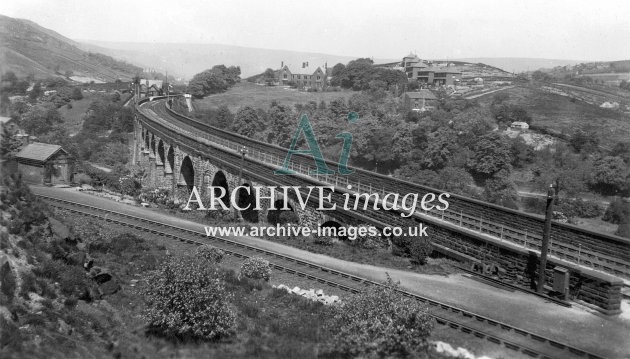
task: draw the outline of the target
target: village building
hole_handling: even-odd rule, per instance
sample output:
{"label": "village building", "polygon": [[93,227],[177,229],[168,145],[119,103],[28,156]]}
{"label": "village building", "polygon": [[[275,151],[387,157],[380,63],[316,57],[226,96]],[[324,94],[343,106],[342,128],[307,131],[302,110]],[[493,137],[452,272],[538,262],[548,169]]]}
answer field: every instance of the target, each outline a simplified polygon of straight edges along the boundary
{"label": "village building", "polygon": [[405,72],[409,81],[416,81],[427,84],[432,85],[452,86],[457,84],[461,80],[462,74],[460,71],[456,70],[452,63],[437,63],[433,64],[425,60],[420,59],[416,54],[409,54],[403,58],[401,62],[397,62],[382,64],[376,64],[373,66],[399,70]]}
{"label": "village building", "polygon": [[315,67],[313,66],[309,66],[309,62],[303,62],[300,68],[295,68],[291,70],[288,65],[282,64],[277,76],[278,76],[278,83],[282,85],[289,85],[293,84],[298,88],[323,90],[327,84],[327,65]]}
{"label": "village building", "polygon": [[413,92],[408,92],[404,94],[405,98],[405,101],[409,101],[410,106],[412,111],[419,111],[423,112],[432,110],[436,108],[438,99],[430,90],[423,89]]}
{"label": "village building", "polygon": [[73,160],[70,154],[60,146],[51,144],[34,142],[27,145],[19,152],[15,156],[18,166],[18,170],[22,175],[24,180],[29,183],[38,184],[69,184],[71,181]]}

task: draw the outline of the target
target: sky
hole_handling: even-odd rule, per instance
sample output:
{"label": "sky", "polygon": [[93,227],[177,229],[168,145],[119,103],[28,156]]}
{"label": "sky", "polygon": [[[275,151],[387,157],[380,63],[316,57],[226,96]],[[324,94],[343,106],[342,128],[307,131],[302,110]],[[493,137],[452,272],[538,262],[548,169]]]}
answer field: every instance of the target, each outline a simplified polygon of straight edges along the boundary
{"label": "sky", "polygon": [[468,0],[460,1],[438,0],[425,1],[399,0],[326,0],[322,1],[270,0],[203,1],[199,0],[161,1],[125,0],[2,0],[0,4],[0,15],[28,19],[72,39],[124,42],[212,43],[261,48],[314,52],[359,57],[397,58],[412,51],[424,58],[525,57],[592,61],[630,59],[630,0],[604,0],[594,1],[574,0],[520,1]]}

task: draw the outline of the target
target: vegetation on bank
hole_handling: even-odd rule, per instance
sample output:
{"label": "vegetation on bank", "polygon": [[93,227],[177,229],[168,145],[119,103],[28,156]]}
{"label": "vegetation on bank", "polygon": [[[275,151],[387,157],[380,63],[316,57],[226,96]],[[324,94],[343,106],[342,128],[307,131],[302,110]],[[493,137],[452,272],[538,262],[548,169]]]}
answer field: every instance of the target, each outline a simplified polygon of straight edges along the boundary
{"label": "vegetation on bank", "polygon": [[[341,307],[326,306],[274,288],[250,275],[240,276],[220,263],[225,253],[206,245],[182,255],[171,255],[157,239],[149,241],[97,221],[69,215],[63,211],[46,209],[30,192],[17,175],[4,182],[0,244],[8,259],[0,269],[0,351],[3,357],[64,358],[69,356],[132,357],[140,354],[156,358],[167,358],[177,353],[193,356],[292,358],[296,355],[307,358],[344,356],[349,357],[440,357],[431,347],[428,340],[434,321],[426,312],[426,307],[399,294],[395,283],[389,282],[348,298]],[[262,262],[253,260],[259,264],[247,270],[253,273],[268,275]],[[357,336],[356,329],[365,329],[366,337]],[[364,317],[377,324],[365,327]],[[17,218],[25,219],[17,225],[13,221]]]}

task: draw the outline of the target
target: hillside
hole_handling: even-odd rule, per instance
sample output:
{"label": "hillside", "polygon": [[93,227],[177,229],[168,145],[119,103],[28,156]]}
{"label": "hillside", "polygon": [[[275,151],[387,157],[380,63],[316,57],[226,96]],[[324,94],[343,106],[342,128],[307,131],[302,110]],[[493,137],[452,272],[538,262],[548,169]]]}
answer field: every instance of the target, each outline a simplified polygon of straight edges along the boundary
{"label": "hillside", "polygon": [[[132,63],[145,64],[160,71],[165,70],[179,77],[190,78],[196,74],[215,65],[220,64],[240,66],[242,73],[241,77],[246,78],[263,72],[268,68],[279,68],[282,62],[291,66],[297,66],[303,62],[308,62],[314,65],[323,66],[326,62],[330,68],[340,62],[344,64],[361,56],[354,57],[284,50],[264,49],[215,44],[167,43],[138,43],[87,41],[81,40],[80,47],[87,51],[98,51],[106,54]],[[374,59],[375,63],[396,61],[391,59]]]}
{"label": "hillside", "polygon": [[99,53],[89,52],[80,49],[75,42],[51,30],[42,27],[33,22],[23,19],[17,19],[0,15],[0,57],[1,71],[12,71],[19,76],[24,76],[32,74],[37,78],[44,78],[52,76],[69,75],[91,79],[105,81],[124,80],[129,79],[142,69]]}
{"label": "hillside", "polygon": [[472,63],[482,63],[502,69],[509,72],[518,73],[522,72],[533,71],[544,68],[552,68],[558,66],[576,65],[581,61],[574,60],[558,59],[530,58],[502,57],[498,57],[496,58],[468,58],[458,59],[456,60]]}

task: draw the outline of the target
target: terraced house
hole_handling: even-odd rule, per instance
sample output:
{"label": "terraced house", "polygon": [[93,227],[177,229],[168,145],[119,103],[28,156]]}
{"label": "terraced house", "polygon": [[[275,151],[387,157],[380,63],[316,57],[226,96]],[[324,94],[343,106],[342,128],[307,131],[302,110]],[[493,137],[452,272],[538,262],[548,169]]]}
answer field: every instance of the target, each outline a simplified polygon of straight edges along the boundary
{"label": "terraced house", "polygon": [[279,82],[283,85],[291,85],[293,82],[297,87],[306,89],[313,88],[321,91],[327,84],[327,65],[317,67],[309,66],[309,62],[303,62],[300,68],[296,68],[292,71],[289,66],[282,63],[279,73]]}

